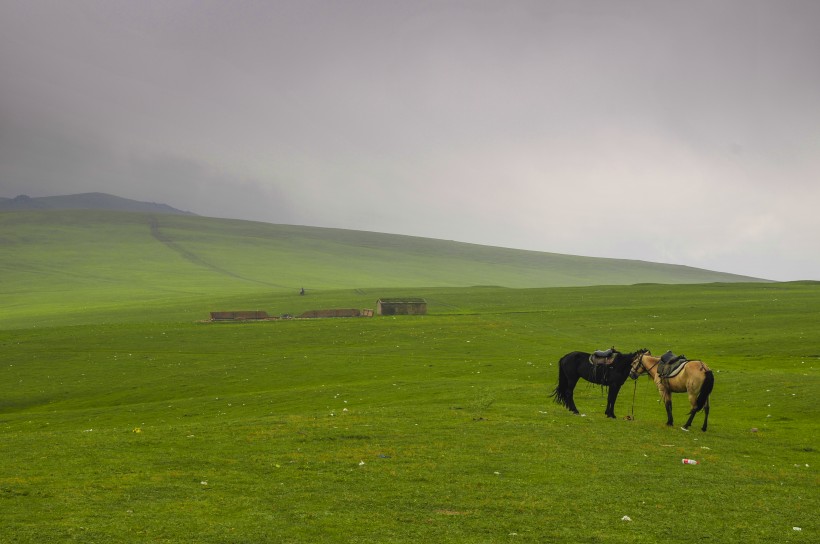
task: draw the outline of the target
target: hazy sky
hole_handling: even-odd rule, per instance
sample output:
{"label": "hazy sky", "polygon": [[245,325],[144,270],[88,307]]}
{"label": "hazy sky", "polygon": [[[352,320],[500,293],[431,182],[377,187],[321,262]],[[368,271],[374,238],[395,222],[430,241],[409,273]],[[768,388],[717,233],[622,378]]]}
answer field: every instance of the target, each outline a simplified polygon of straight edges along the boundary
{"label": "hazy sky", "polygon": [[161,202],[202,215],[405,234],[541,251],[672,263],[780,280],[820,279],[820,4],[815,0],[704,0],[366,1],[0,0],[0,196],[46,196],[100,191],[138,200]]}

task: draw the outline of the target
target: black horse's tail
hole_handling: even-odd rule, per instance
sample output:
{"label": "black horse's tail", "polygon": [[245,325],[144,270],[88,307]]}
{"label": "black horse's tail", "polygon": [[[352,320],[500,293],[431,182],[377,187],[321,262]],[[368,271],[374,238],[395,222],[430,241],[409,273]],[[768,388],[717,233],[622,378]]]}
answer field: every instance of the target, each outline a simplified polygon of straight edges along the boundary
{"label": "black horse's tail", "polygon": [[695,412],[700,411],[705,405],[714,387],[714,376],[712,371],[708,370],[705,374],[704,382],[701,387],[698,397],[696,401]]}
{"label": "black horse's tail", "polygon": [[550,396],[553,397],[555,402],[566,407],[567,405],[566,390],[568,385],[568,381],[562,366],[563,362],[563,358],[559,361],[558,368],[558,384]]}

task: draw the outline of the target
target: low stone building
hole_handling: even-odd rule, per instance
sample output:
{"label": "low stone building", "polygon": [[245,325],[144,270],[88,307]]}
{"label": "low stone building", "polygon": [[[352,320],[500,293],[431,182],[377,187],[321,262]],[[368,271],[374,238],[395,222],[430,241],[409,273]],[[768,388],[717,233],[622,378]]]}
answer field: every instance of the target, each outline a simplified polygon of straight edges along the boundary
{"label": "low stone building", "polygon": [[425,315],[427,312],[427,303],[425,299],[421,298],[380,298],[377,302],[377,315]]}

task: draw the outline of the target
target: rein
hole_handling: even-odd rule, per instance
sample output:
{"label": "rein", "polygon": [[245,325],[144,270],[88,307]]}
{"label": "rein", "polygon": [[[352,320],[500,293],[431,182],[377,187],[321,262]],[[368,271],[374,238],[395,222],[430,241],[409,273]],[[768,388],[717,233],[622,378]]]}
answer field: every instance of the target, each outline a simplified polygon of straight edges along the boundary
{"label": "rein", "polygon": [[[635,402],[637,389],[637,379],[635,379],[634,382],[633,394],[633,398],[630,416],[632,420],[636,419],[634,417]],[[644,369],[648,371],[643,363],[642,359],[646,352],[639,354],[638,361]]]}
{"label": "rein", "polygon": [[646,366],[643,362],[643,357],[647,354],[643,353],[639,356],[639,357],[638,361],[647,373],[656,367],[660,362],[660,358],[652,367],[648,368]]}
{"label": "rein", "polygon": [[[650,370],[656,366],[660,363],[660,358],[651,368],[647,368],[643,362],[643,358],[646,353],[645,351],[638,356],[638,361],[643,368],[648,374]],[[637,389],[637,379],[635,379],[634,382],[633,394],[633,398],[631,410],[631,417],[633,421],[634,419],[635,400]]]}

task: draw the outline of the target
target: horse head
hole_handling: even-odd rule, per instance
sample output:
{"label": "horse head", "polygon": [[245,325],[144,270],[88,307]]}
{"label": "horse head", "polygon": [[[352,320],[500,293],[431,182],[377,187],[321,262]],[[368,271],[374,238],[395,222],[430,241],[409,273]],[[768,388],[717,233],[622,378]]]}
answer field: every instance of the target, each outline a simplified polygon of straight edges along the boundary
{"label": "horse head", "polygon": [[645,349],[638,350],[634,355],[630,371],[629,377],[634,380],[638,378],[641,374],[647,370],[643,363],[643,359],[644,355],[651,355],[650,349]]}

